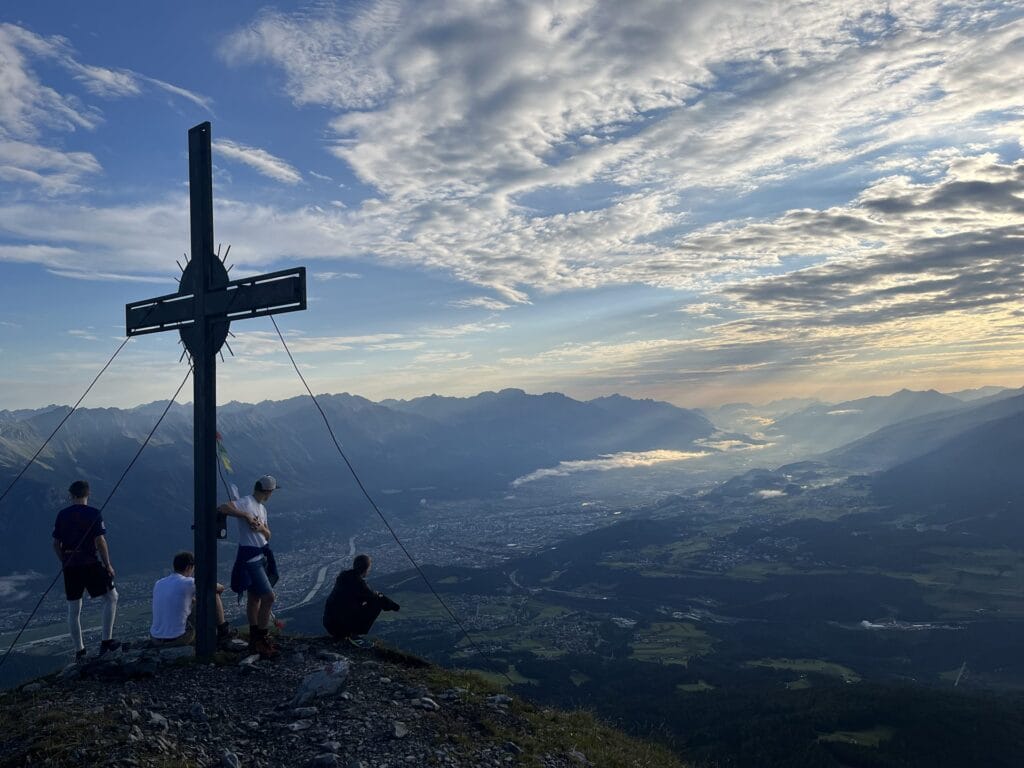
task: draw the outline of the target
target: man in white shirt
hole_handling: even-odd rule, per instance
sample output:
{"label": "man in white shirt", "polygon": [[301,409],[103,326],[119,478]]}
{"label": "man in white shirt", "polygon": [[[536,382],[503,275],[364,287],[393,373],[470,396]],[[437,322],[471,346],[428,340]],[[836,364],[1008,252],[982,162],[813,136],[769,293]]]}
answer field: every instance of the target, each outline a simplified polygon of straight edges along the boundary
{"label": "man in white shirt", "polygon": [[[195,632],[191,614],[195,599],[196,591],[194,577],[195,561],[193,553],[185,551],[177,553],[173,560],[173,573],[157,581],[153,589],[151,637],[158,645],[191,645],[195,639]],[[218,583],[216,596],[217,630],[218,642],[230,638],[230,628],[225,620],[223,607],[220,595],[224,588]]]}
{"label": "man in white shirt", "polygon": [[265,505],[279,485],[274,477],[266,475],[256,481],[252,495],[228,502],[218,507],[219,513],[238,519],[238,550],[231,578],[231,588],[236,594],[247,593],[247,617],[250,627],[250,650],[266,657],[273,657],[277,652],[269,636],[269,628],[275,596],[273,589],[278,577],[275,559],[269,545],[271,533],[267,523],[267,511]]}

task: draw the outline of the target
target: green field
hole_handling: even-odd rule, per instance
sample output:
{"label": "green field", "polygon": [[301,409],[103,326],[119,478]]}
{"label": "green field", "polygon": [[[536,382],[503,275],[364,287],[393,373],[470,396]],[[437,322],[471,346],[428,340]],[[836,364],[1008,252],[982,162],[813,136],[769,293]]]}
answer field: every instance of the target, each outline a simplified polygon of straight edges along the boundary
{"label": "green field", "polygon": [[836,677],[848,682],[859,682],[861,678],[855,671],[843,665],[818,659],[800,659],[767,658],[746,662],[744,666],[753,667],[760,667],[783,670],[788,670],[803,673],[810,673]]}
{"label": "green field", "polygon": [[714,639],[691,623],[679,622],[655,622],[648,627],[638,630],[631,643],[632,651],[630,657],[638,661],[665,664],[687,665],[691,659],[711,653]]}

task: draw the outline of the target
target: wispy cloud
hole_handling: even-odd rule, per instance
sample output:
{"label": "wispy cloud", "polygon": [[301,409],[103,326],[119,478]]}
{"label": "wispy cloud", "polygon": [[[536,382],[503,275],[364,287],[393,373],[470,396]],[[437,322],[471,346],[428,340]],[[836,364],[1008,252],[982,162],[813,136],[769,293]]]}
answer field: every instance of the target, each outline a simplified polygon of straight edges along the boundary
{"label": "wispy cloud", "polygon": [[554,477],[562,477],[582,472],[595,471],[605,471],[653,466],[664,463],[684,461],[706,456],[707,452],[687,452],[671,450],[653,450],[644,452],[627,452],[603,455],[597,459],[560,462],[556,467],[542,468],[514,480],[511,485],[515,487],[542,479]]}
{"label": "wispy cloud", "polygon": [[302,176],[296,169],[284,160],[273,155],[262,149],[250,147],[227,139],[213,141],[213,148],[220,154],[249,166],[263,175],[286,184],[299,184],[302,180]]}

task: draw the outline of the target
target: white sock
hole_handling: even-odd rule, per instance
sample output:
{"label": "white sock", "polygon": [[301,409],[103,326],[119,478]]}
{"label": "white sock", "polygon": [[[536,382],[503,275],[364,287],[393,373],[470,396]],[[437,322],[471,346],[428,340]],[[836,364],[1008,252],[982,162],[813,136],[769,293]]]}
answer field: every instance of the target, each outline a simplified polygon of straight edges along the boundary
{"label": "white sock", "polygon": [[102,640],[110,640],[112,637],[118,599],[118,594],[115,588],[111,588],[108,592],[103,595],[105,602],[103,610],[103,619]]}
{"label": "white sock", "polygon": [[77,652],[84,648],[82,637],[82,631],[80,621],[80,617],[82,605],[82,598],[67,602],[68,610],[68,622],[69,630],[74,649]]}

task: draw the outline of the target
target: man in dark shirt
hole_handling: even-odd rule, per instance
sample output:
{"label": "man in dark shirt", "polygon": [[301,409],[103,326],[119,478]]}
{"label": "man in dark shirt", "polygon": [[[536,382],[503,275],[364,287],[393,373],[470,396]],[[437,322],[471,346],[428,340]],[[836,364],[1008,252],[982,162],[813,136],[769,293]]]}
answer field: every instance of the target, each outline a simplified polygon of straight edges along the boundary
{"label": "man in dark shirt", "polygon": [[80,480],[70,484],[69,494],[73,503],[58,513],[53,529],[53,549],[62,565],[66,597],[68,601],[68,624],[77,662],[86,656],[80,620],[83,593],[87,590],[91,598],[104,598],[102,638],[99,655],[118,648],[122,644],[112,639],[118,596],[113,581],[115,574],[105,536],[105,528],[100,511],[88,505],[90,490],[87,482]]}
{"label": "man in dark shirt", "polygon": [[365,580],[371,566],[371,558],[365,554],[355,556],[352,569],[343,571],[338,576],[333,589],[326,601],[323,619],[323,624],[328,633],[339,639],[346,639],[356,647],[366,647],[370,644],[360,637],[368,632],[382,610],[399,610],[400,606],[392,600],[380,593],[372,590]]}

